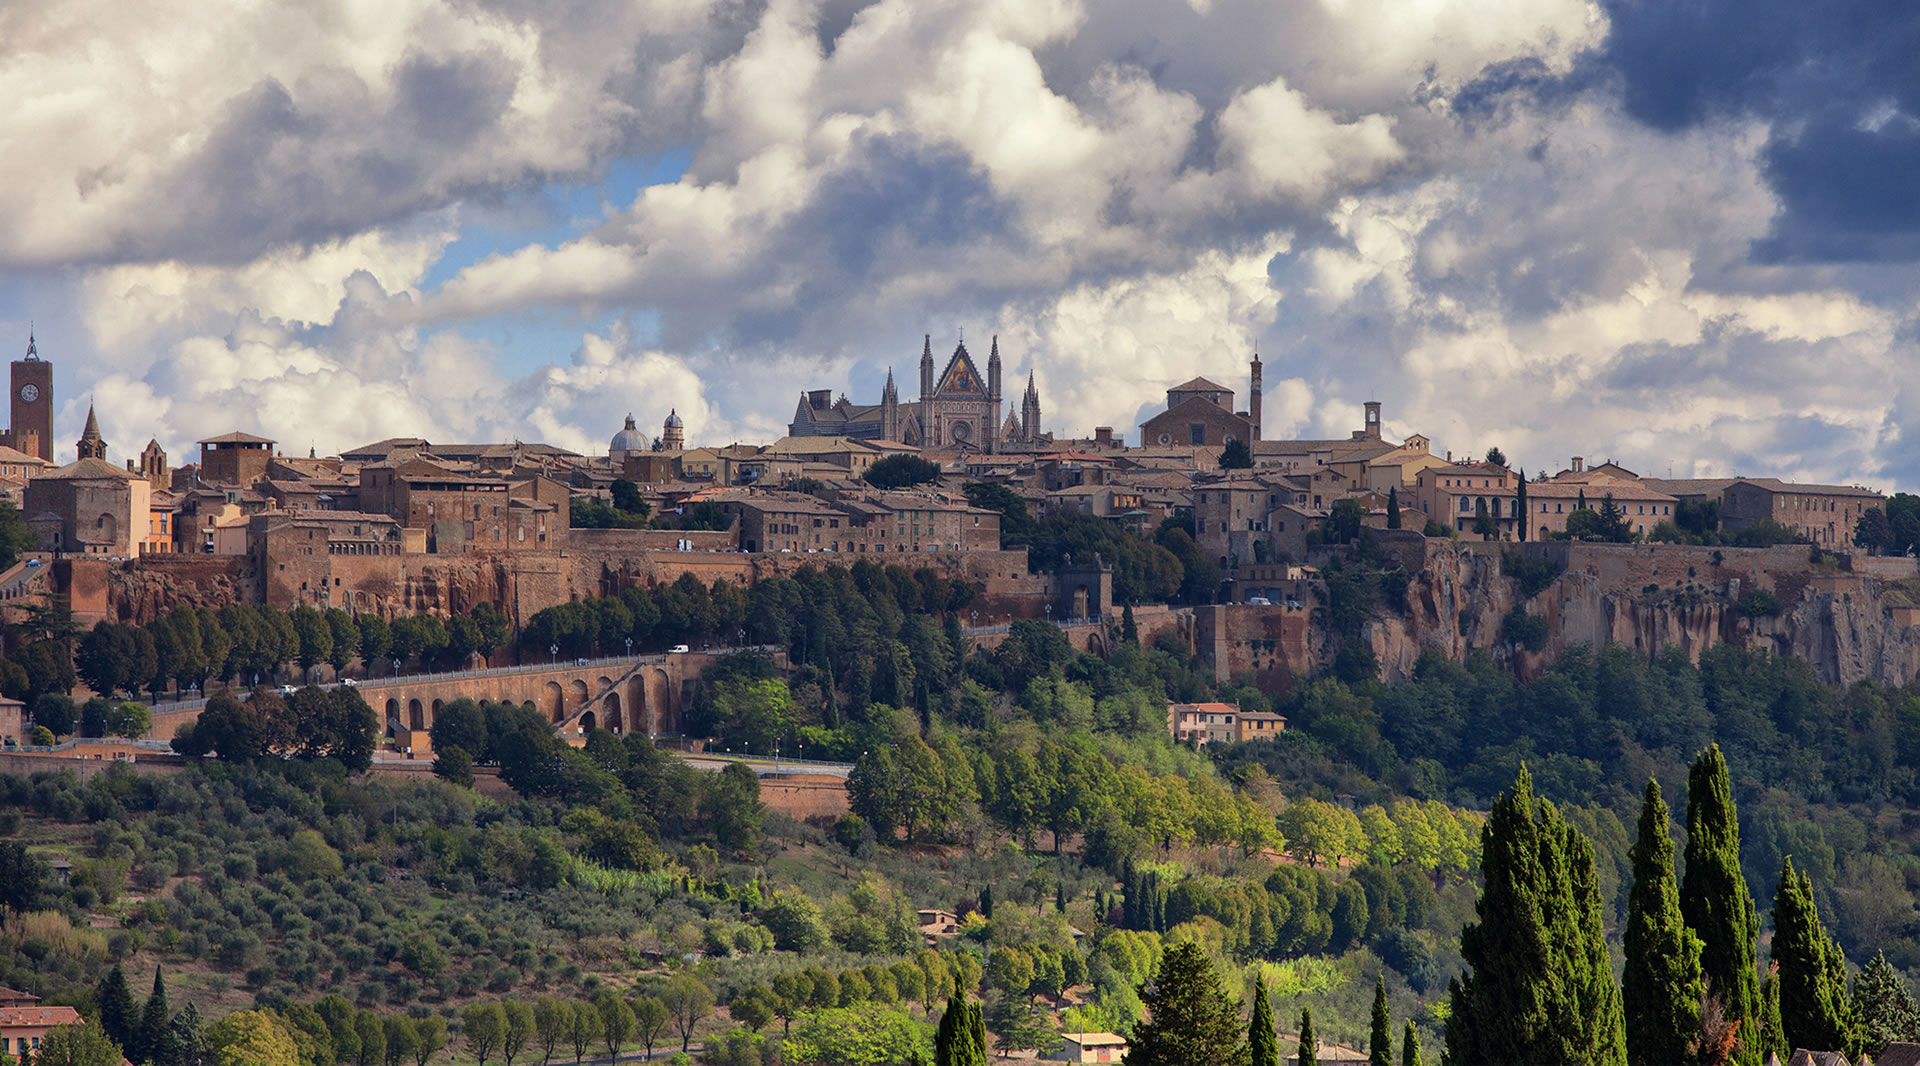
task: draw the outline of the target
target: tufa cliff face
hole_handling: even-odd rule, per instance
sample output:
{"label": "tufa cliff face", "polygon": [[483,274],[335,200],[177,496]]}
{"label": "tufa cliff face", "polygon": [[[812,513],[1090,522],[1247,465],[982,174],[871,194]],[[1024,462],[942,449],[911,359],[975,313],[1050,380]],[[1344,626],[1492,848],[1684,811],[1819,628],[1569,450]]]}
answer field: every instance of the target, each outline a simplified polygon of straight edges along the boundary
{"label": "tufa cliff face", "polygon": [[[1710,548],[1665,545],[1495,544],[1435,539],[1408,587],[1406,614],[1376,616],[1362,627],[1388,681],[1408,677],[1422,653],[1433,652],[1458,660],[1480,650],[1529,677],[1573,645],[1620,645],[1653,656],[1676,648],[1693,660],[1716,643],[1765,649],[1807,660],[1822,680],[1840,686],[1867,679],[1901,685],[1920,677],[1920,627],[1892,578],[1812,564],[1805,546],[1762,549]],[[1507,642],[1505,618],[1515,607],[1546,622],[1547,642],[1537,653]],[[1561,571],[1531,598],[1511,570],[1543,566]]]}

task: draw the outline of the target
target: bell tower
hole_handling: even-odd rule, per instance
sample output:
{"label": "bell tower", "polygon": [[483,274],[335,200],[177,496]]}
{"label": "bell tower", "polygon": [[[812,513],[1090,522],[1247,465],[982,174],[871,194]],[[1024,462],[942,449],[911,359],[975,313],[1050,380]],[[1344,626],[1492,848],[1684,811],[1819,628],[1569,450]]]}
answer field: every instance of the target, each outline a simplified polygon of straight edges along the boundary
{"label": "bell tower", "polygon": [[52,461],[53,406],[52,365],[39,357],[35,340],[31,333],[24,359],[13,361],[11,367],[10,427],[5,438],[9,445],[22,452],[37,455],[48,462]]}

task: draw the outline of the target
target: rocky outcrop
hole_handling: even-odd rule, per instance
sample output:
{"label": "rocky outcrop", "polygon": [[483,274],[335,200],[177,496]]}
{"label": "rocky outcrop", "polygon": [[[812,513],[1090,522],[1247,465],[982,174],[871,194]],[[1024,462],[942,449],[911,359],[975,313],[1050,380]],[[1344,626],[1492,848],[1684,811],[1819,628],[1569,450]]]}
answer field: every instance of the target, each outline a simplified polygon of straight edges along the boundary
{"label": "rocky outcrop", "polygon": [[[1827,683],[1845,685],[1868,679],[1901,685],[1920,677],[1920,633],[1898,579],[1851,572],[1842,564],[1811,562],[1806,548],[1718,549],[1663,545],[1502,545],[1434,540],[1408,587],[1406,611],[1369,620],[1362,630],[1389,681],[1407,677],[1422,654],[1433,652],[1458,660],[1481,650],[1528,676],[1573,646],[1619,645],[1652,656],[1676,649],[1694,660],[1717,643],[1764,649],[1806,660]],[[1546,621],[1546,646],[1532,653],[1507,642],[1505,619],[1515,608]],[[1560,570],[1537,594],[1528,597],[1511,563]]]}

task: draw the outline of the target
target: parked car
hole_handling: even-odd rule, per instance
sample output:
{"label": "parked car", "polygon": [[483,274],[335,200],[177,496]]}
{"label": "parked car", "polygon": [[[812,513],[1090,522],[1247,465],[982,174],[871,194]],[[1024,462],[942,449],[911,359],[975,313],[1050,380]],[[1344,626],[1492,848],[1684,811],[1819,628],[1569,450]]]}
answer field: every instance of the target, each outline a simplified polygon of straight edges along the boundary
{"label": "parked car", "polygon": [[24,564],[28,567],[38,567],[42,565],[42,560],[36,558],[34,559],[30,559]]}
{"label": "parked car", "polygon": [[340,684],[346,687],[358,687],[358,683],[356,679],[350,678],[345,678],[341,680]]}
{"label": "parked car", "polygon": [[670,654],[690,653],[690,649],[688,645],[684,644],[673,645],[669,650]]}
{"label": "parked car", "polygon": [[282,684],[277,690],[278,694],[285,696],[294,694],[296,690],[295,686]]}

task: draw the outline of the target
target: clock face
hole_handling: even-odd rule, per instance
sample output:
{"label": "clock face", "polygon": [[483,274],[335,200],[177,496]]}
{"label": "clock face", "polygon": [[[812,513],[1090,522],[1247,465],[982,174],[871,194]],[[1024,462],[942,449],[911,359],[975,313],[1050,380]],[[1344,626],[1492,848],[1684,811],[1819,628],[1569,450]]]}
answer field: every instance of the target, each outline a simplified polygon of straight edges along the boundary
{"label": "clock face", "polygon": [[20,396],[23,401],[27,403],[33,403],[39,398],[40,392],[36,384],[29,383],[23,386],[20,390]]}

